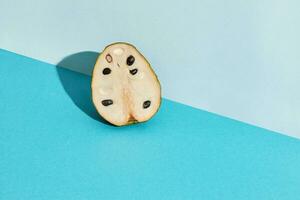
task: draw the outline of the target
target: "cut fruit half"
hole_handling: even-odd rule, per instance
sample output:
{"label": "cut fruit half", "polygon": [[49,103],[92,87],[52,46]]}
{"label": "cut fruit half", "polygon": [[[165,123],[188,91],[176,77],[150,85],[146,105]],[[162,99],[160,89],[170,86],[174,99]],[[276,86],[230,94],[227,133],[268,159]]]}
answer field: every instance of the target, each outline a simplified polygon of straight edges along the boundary
{"label": "cut fruit half", "polygon": [[114,43],[105,48],[98,58],[93,71],[91,88],[92,86],[92,99],[95,106],[100,115],[106,120],[112,124],[119,126],[125,125],[133,123],[148,121],[158,110],[161,102],[161,87],[156,75],[148,62],[140,52],[132,45],[125,43]]}

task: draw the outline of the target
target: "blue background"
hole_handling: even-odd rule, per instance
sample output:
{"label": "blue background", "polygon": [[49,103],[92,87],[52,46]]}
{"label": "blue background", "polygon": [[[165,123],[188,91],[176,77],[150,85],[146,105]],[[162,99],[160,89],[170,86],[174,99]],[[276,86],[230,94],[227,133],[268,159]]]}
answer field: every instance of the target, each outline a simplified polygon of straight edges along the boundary
{"label": "blue background", "polygon": [[0,112],[0,199],[6,200],[29,199],[75,199],[233,199],[269,199],[294,200],[299,197],[300,179],[300,144],[299,140],[200,110],[164,99],[160,111],[150,122],[120,128],[109,125],[98,117],[90,101],[90,77],[6,51],[0,50]]}
{"label": "blue background", "polygon": [[[162,84],[164,97],[189,105],[283,133],[295,136],[300,138],[300,38],[300,0],[294,0],[187,0],[183,1],[169,0],[115,0],[111,1],[95,0],[38,0],[29,0],[25,1],[15,0],[0,0],[0,48],[6,49],[56,65],[67,56],[86,51],[100,52],[107,45],[116,41],[126,41],[136,45],[153,66]],[[80,67],[64,66],[79,71],[89,74],[93,66]]]}

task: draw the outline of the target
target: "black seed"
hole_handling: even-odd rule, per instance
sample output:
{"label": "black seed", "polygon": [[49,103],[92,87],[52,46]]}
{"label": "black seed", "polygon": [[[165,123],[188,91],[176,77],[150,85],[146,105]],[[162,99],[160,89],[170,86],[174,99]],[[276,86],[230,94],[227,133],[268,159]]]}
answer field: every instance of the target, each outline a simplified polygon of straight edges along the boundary
{"label": "black seed", "polygon": [[133,75],[135,75],[138,71],[138,69],[133,69],[129,71],[131,72],[130,73]]}
{"label": "black seed", "polygon": [[144,102],[143,105],[144,110],[145,109],[149,107],[150,107],[151,103],[152,102],[148,100]]}
{"label": "black seed", "polygon": [[102,75],[107,75],[111,73],[111,69],[109,68],[104,68],[102,73],[104,74]]}
{"label": "black seed", "polygon": [[103,106],[108,106],[113,104],[113,101],[110,99],[106,99],[108,100],[103,100],[102,103]]}
{"label": "black seed", "polygon": [[126,63],[127,61],[127,65],[131,66],[135,61],[135,59],[131,54],[127,59]]}

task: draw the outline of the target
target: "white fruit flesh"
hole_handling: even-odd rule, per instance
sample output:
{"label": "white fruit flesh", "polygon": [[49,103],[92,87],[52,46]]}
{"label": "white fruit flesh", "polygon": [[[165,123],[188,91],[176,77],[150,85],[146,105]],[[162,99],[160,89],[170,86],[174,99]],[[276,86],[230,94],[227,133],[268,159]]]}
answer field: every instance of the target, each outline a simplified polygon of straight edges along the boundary
{"label": "white fruit flesh", "polygon": [[[125,43],[115,43],[105,48],[98,58],[94,68],[92,80],[92,97],[95,107],[102,117],[111,123],[118,126],[129,124],[133,122],[144,122],[151,118],[157,111],[160,105],[161,97],[161,91],[160,84],[155,74],[147,60],[138,52],[136,48],[129,44]],[[110,101],[109,105],[104,105],[102,102],[106,100]],[[129,56],[133,56],[133,62],[128,62]]]}

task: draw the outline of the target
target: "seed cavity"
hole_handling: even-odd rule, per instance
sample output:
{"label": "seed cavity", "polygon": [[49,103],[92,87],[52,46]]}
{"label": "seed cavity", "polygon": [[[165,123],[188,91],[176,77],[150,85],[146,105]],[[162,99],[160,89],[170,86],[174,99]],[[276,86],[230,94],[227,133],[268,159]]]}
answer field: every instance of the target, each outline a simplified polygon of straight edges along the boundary
{"label": "seed cavity", "polygon": [[108,106],[113,104],[113,101],[110,99],[105,99],[107,100],[102,100],[102,105],[104,106]]}
{"label": "seed cavity", "polygon": [[111,87],[107,87],[103,86],[99,88],[98,92],[102,95],[107,95],[113,93],[113,88]]}
{"label": "seed cavity", "polygon": [[131,55],[127,58],[126,64],[127,63],[128,66],[130,66],[135,62],[135,58]]}
{"label": "seed cavity", "polygon": [[105,58],[108,63],[111,63],[112,61],[113,60],[111,55],[109,54],[107,54]]}
{"label": "seed cavity", "polygon": [[144,101],[143,106],[144,109],[146,109],[150,107],[151,103],[151,101],[147,100],[148,101]]}
{"label": "seed cavity", "polygon": [[109,68],[104,68],[102,72],[104,74],[102,75],[107,75],[111,73],[111,69]]}
{"label": "seed cavity", "polygon": [[124,50],[124,49],[121,48],[117,48],[113,50],[113,54],[118,55],[118,56],[123,54]]}
{"label": "seed cavity", "polygon": [[138,71],[138,69],[132,69],[131,71],[130,69],[130,74],[135,75]]}

